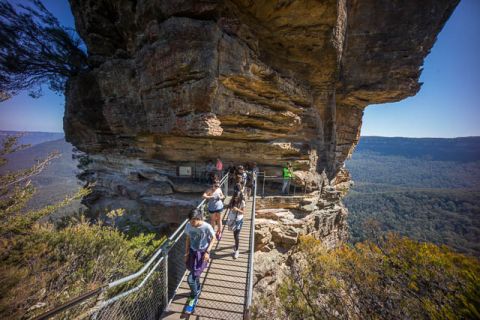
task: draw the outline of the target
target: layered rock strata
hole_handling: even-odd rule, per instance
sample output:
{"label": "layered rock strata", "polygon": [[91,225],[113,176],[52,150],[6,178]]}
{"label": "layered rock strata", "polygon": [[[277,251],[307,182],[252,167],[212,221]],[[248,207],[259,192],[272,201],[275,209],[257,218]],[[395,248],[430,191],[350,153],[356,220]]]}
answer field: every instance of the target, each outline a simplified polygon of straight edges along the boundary
{"label": "layered rock strata", "polygon": [[[253,162],[270,175],[278,175],[285,161],[292,161],[296,170],[294,183],[305,189],[304,203],[310,201],[309,213],[288,215],[294,223],[313,227],[298,226],[301,232],[315,233],[332,245],[343,240],[346,234],[345,212],[338,199],[329,200],[325,187],[346,190],[349,175],[341,168],[358,141],[363,111],[367,105],[396,101],[415,94],[420,88],[418,81],[423,60],[435,41],[437,34],[457,4],[457,0],[394,1],[378,0],[274,1],[228,0],[70,0],[77,29],[88,47],[90,70],[68,81],[64,124],[67,140],[91,157],[81,177],[93,186],[93,193],[84,200],[92,210],[121,207],[140,214],[153,225],[177,223],[182,220],[203,187],[180,175],[180,167],[189,167],[194,174],[203,171],[207,160],[220,156],[226,165]],[[310,215],[334,222],[322,225],[304,218]],[[270,235],[277,234],[285,246],[294,241],[269,228]],[[275,241],[269,240],[262,249],[273,248]],[[333,204],[336,210],[325,210]]]}

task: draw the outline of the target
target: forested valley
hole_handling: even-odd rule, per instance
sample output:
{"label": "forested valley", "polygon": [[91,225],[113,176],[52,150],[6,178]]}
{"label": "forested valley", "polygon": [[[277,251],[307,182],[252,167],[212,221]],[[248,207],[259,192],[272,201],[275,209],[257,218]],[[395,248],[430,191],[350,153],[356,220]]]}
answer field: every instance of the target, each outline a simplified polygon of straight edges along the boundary
{"label": "forested valley", "polygon": [[352,157],[346,164],[351,173],[354,184],[344,201],[349,209],[350,240],[355,243],[384,232],[393,231],[417,240],[447,245],[457,251],[478,257],[480,253],[480,137],[455,138],[457,139],[362,137]]}

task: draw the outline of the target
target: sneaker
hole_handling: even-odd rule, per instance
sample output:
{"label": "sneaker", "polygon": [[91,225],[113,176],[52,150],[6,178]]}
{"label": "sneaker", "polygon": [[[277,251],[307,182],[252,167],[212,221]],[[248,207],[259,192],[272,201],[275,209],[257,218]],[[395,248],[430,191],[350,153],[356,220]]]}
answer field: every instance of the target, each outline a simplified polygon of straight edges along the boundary
{"label": "sneaker", "polygon": [[187,303],[185,307],[185,313],[189,314],[193,313],[196,303],[197,302],[195,302],[197,298],[194,298],[190,297],[187,299]]}
{"label": "sneaker", "polygon": [[239,250],[236,250],[234,253],[234,257],[236,260],[239,256]]}

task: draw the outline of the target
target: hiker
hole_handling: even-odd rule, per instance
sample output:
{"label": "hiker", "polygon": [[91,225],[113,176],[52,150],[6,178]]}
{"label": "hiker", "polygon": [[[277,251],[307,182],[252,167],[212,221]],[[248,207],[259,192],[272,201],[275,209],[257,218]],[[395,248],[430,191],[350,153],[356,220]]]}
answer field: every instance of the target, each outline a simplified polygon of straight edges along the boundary
{"label": "hiker", "polygon": [[247,176],[245,185],[244,192],[245,195],[247,200],[250,198],[253,187],[253,175],[255,175],[251,172],[247,172]]}
{"label": "hiker", "polygon": [[229,175],[228,180],[228,184],[229,186],[234,185],[235,181],[235,167],[232,165],[231,165],[226,169],[226,173],[227,171]]}
{"label": "hiker", "polygon": [[243,179],[241,175],[237,174],[236,176],[235,174],[235,179],[234,190],[233,190],[235,195],[236,194],[240,192],[243,192],[243,188],[242,181]]}
{"label": "hiker", "polygon": [[202,271],[207,267],[210,257],[210,252],[215,242],[214,235],[215,234],[212,226],[203,220],[203,215],[202,211],[198,209],[195,209],[189,213],[189,221],[185,228],[186,239],[185,256],[185,260],[186,266],[190,273],[188,276],[187,281],[191,290],[190,296],[187,301],[187,304],[185,308],[185,313],[191,313],[193,312],[198,301],[198,298],[201,291],[200,279]]}
{"label": "hiker", "polygon": [[234,194],[228,206],[229,212],[227,219],[227,223],[229,230],[232,230],[233,232],[235,243],[234,247],[233,254],[234,259],[237,259],[239,255],[239,237],[241,229],[243,225],[243,220],[245,212],[244,213],[245,205],[245,201],[242,193],[241,192]]}
{"label": "hiker", "polygon": [[258,175],[259,169],[256,162],[253,162],[252,165],[251,171],[255,176]]}
{"label": "hiker", "polygon": [[255,161],[248,165],[248,170],[246,173],[247,175],[244,192],[245,195],[247,200],[250,199],[251,193],[253,189],[254,180],[255,180],[259,171],[259,170]]}
{"label": "hiker", "polygon": [[223,164],[219,157],[217,157],[216,162],[216,168],[217,174],[220,179],[223,177]]}
{"label": "hiker", "polygon": [[215,171],[215,167],[212,160],[209,160],[206,166],[206,173],[207,183],[212,184],[214,181]]}
{"label": "hiker", "polygon": [[282,193],[285,194],[289,193],[291,179],[293,175],[293,170],[292,166],[290,162],[287,162],[286,166],[282,168],[283,184],[282,189]]}
{"label": "hiker", "polygon": [[220,182],[215,182],[212,187],[206,191],[203,195],[204,199],[208,200],[208,210],[211,216],[211,224],[213,228],[218,227],[216,233],[216,239],[220,240],[222,235],[221,230],[222,232],[222,224],[221,213],[223,210],[223,201],[225,197],[220,187]]}
{"label": "hiker", "polygon": [[241,181],[240,182],[242,187],[241,190],[243,193],[246,184],[247,182],[247,173],[242,165],[239,165],[237,168],[237,177],[239,176],[241,177]]}

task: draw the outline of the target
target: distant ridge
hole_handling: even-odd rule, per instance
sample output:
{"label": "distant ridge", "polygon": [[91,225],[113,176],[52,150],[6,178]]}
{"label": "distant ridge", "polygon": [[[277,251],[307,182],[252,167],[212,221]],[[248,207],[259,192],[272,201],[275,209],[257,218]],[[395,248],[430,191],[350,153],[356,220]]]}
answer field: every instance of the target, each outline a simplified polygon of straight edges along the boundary
{"label": "distant ridge", "polygon": [[354,158],[356,152],[372,152],[376,154],[388,156],[401,156],[411,159],[415,158],[420,159],[439,161],[453,161],[468,162],[480,160],[480,137],[476,136],[468,137],[446,138],[416,138],[394,137],[366,136],[362,136],[353,154]]}
{"label": "distant ridge", "polygon": [[12,135],[22,135],[18,142],[21,144],[28,144],[32,146],[45,142],[57,140],[64,138],[64,132],[36,132],[14,131],[8,131],[0,130],[0,142],[7,136]]}

